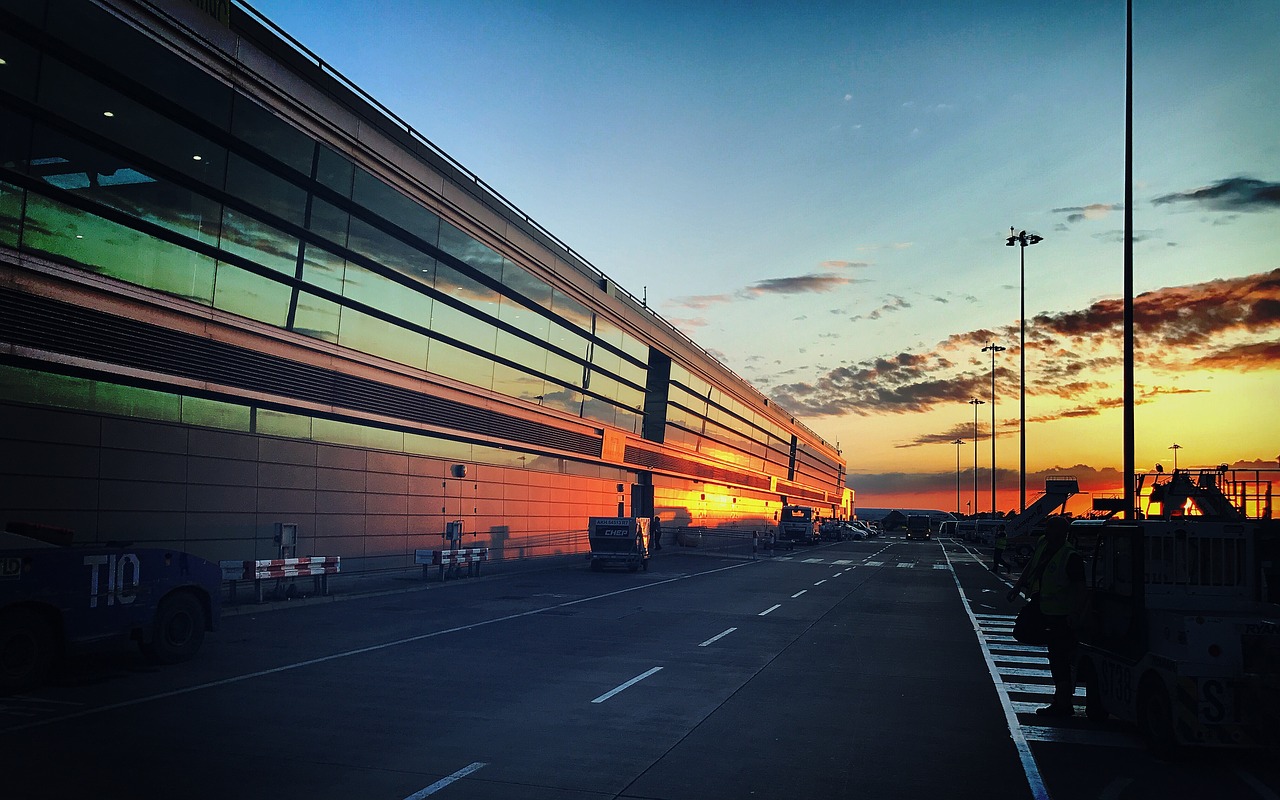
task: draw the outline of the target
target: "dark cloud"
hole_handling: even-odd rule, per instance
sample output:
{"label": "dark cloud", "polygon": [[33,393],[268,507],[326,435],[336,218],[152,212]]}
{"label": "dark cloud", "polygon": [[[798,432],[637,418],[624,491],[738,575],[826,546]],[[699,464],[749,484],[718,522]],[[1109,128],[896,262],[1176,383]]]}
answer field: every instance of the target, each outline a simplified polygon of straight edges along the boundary
{"label": "dark cloud", "polygon": [[1280,184],[1265,182],[1257,179],[1241,176],[1220,181],[1212,185],[1193,190],[1163,195],[1152,200],[1154,205],[1161,205],[1184,202],[1192,202],[1215,211],[1262,211],[1280,208]]}
{"label": "dark cloud", "polygon": [[[1280,365],[1280,269],[1267,273],[1145,292],[1134,299],[1135,334],[1139,342],[1137,357],[1144,368],[1171,374],[1207,369],[1277,369]],[[863,415],[913,413],[990,395],[991,362],[978,351],[989,342],[1008,342],[1009,351],[999,354],[994,371],[999,395],[1017,391],[1017,325],[994,330],[984,329],[955,334],[934,346],[931,352],[902,352],[832,369],[813,382],[790,382],[776,386],[770,394],[792,412],[817,416],[847,414]],[[1036,361],[1027,394],[1058,398],[1069,405],[1037,421],[1066,417],[1092,416],[1121,402],[1118,397],[1084,405],[1078,401],[1112,392],[1120,377],[1123,302],[1109,297],[1080,310],[1039,314],[1028,322],[1027,348]],[[1155,386],[1146,389],[1138,402],[1148,402],[1152,396],[1185,390]],[[922,435],[920,444],[952,435]],[[898,298],[883,310],[905,302]]]}
{"label": "dark cloud", "polygon": [[[843,286],[868,282],[864,279],[855,279],[846,275],[830,273],[821,273],[798,276],[768,279],[751,284],[735,292],[712,295],[699,295],[673,298],[666,301],[665,305],[678,308],[702,309],[738,300],[748,300],[767,295],[821,294],[833,291]],[[864,266],[859,263],[849,262],[838,262],[846,268]],[[837,262],[826,262],[826,266]]]}

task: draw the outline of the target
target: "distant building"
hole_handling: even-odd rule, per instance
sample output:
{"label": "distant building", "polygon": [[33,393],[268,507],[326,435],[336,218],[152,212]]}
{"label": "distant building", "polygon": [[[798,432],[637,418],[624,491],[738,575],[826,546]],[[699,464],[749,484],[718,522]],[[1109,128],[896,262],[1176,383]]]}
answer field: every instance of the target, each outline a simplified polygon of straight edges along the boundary
{"label": "distant building", "polygon": [[809,504],[831,517],[848,507],[846,467],[839,450],[769,400],[354,85],[244,7],[228,3],[16,0],[0,7],[4,65],[0,71],[0,449],[0,520],[73,528],[79,541],[129,540],[178,547],[214,559],[275,558],[277,524],[296,523],[298,555],[341,555],[345,571],[406,567],[415,548],[439,547],[447,524],[462,524],[464,546],[490,546],[499,559],[585,551],[588,516],[658,514],[667,526],[741,526],[773,522],[784,502]]}

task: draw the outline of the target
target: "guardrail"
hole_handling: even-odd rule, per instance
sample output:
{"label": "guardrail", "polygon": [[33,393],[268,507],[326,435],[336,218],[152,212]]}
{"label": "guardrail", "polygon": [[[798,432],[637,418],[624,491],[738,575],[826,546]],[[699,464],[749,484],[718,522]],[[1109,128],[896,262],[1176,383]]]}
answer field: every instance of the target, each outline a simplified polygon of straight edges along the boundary
{"label": "guardrail", "polygon": [[415,564],[422,565],[424,580],[429,578],[429,567],[436,566],[439,570],[439,579],[443,582],[446,577],[446,569],[456,577],[460,566],[466,565],[468,569],[468,576],[479,576],[482,563],[487,561],[489,548],[465,548],[467,549],[444,550],[416,549],[414,554]]}
{"label": "guardrail", "polygon": [[313,577],[316,594],[328,595],[328,575],[340,573],[340,557],[330,557],[301,557],[265,560],[221,561],[223,579],[230,582],[230,601],[235,601],[238,582],[252,580],[254,584],[256,601],[261,604],[264,600],[262,583],[266,580],[282,580],[303,577]]}

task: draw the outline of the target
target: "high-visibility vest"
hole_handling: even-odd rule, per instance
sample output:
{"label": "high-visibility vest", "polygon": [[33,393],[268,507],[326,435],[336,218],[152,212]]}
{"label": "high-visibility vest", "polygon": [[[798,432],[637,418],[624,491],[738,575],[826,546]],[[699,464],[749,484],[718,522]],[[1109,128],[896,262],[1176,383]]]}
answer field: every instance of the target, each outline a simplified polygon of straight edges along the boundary
{"label": "high-visibility vest", "polygon": [[[1064,543],[1050,559],[1038,576],[1031,581],[1028,587],[1032,594],[1038,593],[1041,611],[1045,614],[1054,615],[1067,615],[1071,610],[1070,583],[1066,573],[1067,565],[1070,558],[1077,551],[1068,543]],[[1038,544],[1031,563],[1038,566],[1046,548],[1046,540],[1042,539]]]}

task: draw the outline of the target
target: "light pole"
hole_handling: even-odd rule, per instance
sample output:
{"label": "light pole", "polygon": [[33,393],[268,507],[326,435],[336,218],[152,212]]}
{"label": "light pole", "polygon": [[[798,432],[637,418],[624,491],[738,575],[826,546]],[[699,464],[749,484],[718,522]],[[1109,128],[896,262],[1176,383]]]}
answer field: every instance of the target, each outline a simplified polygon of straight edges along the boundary
{"label": "light pole", "polygon": [[1025,248],[1043,241],[1043,237],[1023,231],[1016,233],[1011,225],[1010,234],[1006,241],[1006,246],[1020,246],[1020,429],[1020,465],[1019,469],[1020,483],[1019,512],[1025,511],[1026,503],[1026,485],[1025,481],[1026,467],[1025,432],[1026,415],[1025,408]]}
{"label": "light pole", "polygon": [[992,418],[991,429],[991,491],[992,516],[994,520],[996,513],[996,406],[995,381],[995,354],[1007,349],[993,343],[982,349],[982,352],[991,352],[991,402],[992,406],[991,413]]}
{"label": "light pole", "polygon": [[1177,468],[1177,450],[1182,449],[1181,446],[1175,443],[1171,447],[1167,448],[1173,450],[1173,469],[1176,474]]}
{"label": "light pole", "polygon": [[951,443],[957,446],[956,488],[956,501],[957,515],[960,514],[960,448],[965,442],[958,438]]}
{"label": "light pole", "polygon": [[974,398],[968,402],[974,406],[974,497],[972,510],[975,517],[978,511],[977,501],[978,493],[978,406],[985,404],[984,401]]}

